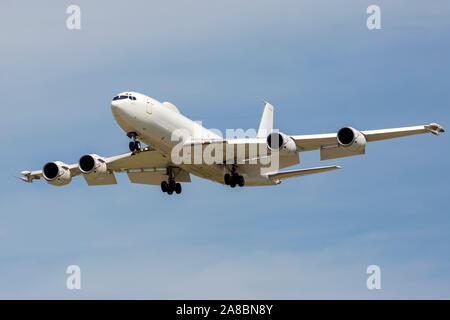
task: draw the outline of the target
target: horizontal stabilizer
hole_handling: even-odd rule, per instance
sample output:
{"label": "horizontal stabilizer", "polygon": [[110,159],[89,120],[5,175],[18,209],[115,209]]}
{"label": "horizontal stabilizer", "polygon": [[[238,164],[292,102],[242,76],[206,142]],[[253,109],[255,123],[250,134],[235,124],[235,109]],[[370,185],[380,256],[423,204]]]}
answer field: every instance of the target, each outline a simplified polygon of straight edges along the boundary
{"label": "horizontal stabilizer", "polygon": [[282,172],[278,172],[270,173],[268,175],[269,179],[274,180],[272,181],[301,176],[312,174],[313,174],[340,169],[343,167],[337,166],[323,166],[325,167],[320,167],[304,169],[286,171]]}

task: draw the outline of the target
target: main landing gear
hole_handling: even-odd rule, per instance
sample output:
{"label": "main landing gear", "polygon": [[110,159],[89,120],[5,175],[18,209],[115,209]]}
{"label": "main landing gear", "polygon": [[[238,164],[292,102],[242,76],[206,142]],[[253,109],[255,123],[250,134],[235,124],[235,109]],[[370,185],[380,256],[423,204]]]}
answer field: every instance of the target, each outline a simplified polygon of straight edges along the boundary
{"label": "main landing gear", "polygon": [[169,179],[169,181],[162,181],[161,184],[161,188],[162,192],[167,192],[170,196],[175,191],[176,194],[180,194],[182,190],[181,184],[176,182],[172,179]]}
{"label": "main landing gear", "polygon": [[235,185],[240,185],[238,186],[243,187],[245,183],[244,177],[235,172],[234,172],[231,174],[228,173],[224,175],[224,181],[226,185],[228,185],[233,188],[237,186]]}
{"label": "main landing gear", "polygon": [[167,170],[167,174],[169,177],[168,181],[162,181],[161,184],[161,188],[162,192],[166,192],[170,195],[172,195],[174,191],[176,194],[180,194],[182,190],[181,184],[177,182],[176,183],[174,177],[173,168],[168,166]]}
{"label": "main landing gear", "polygon": [[127,133],[127,136],[133,140],[129,143],[129,148],[132,153],[135,153],[141,151],[141,144],[139,140],[136,140],[136,136],[137,136],[136,132],[129,132],[131,133]]}

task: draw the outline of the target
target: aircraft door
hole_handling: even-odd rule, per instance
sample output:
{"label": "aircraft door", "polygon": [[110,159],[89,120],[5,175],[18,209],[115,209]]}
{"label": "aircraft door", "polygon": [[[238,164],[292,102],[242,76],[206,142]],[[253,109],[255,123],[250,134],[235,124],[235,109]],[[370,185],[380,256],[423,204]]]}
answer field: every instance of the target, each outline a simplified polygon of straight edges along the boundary
{"label": "aircraft door", "polygon": [[152,113],[153,103],[149,100],[147,98],[146,103],[146,110],[147,114],[151,114]]}

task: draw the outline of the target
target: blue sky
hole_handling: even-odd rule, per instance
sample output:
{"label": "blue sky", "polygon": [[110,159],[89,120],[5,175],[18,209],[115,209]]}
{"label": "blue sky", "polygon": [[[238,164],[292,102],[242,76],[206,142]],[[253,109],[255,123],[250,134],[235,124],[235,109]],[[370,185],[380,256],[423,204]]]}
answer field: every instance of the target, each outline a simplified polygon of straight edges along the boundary
{"label": "blue sky", "polygon": [[[193,183],[184,185],[183,194],[169,197],[156,187],[130,184],[126,176],[117,174],[118,185],[90,189],[80,177],[64,188],[53,187],[40,180],[28,185],[14,178],[23,169],[39,169],[46,161],[59,160],[72,164],[85,152],[107,156],[126,151],[128,139],[115,123],[108,104],[115,93],[130,90],[142,92],[161,101],[172,101],[184,114],[210,128],[256,128],[263,109],[259,96],[275,105],[275,126],[287,134],[326,133],[350,125],[360,130],[426,124],[435,121],[449,128],[450,8],[448,1],[247,1],[129,1],[118,4],[107,1],[50,1],[28,2],[6,0],[0,4],[4,16],[0,19],[2,114],[0,118],[3,155],[0,176],[0,298],[291,298],[365,298],[450,298],[450,227],[448,158],[449,154],[449,135],[423,135],[369,144],[363,156],[319,162],[319,152],[302,153],[300,167],[337,164],[344,170],[284,181],[277,187],[233,189],[193,177]],[[67,265],[78,264],[82,271],[82,291],[69,291],[65,286]],[[366,8],[373,3],[381,7],[382,30],[369,31],[366,27]],[[81,31],[66,30],[67,5],[78,4],[81,8]],[[381,291],[366,289],[366,267],[372,264],[381,266]]]}

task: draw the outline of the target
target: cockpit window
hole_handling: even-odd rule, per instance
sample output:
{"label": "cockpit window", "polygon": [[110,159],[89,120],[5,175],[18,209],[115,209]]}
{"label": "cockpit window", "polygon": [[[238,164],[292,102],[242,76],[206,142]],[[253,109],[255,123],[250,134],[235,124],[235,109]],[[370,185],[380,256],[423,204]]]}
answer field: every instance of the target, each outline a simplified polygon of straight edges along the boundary
{"label": "cockpit window", "polygon": [[113,98],[113,102],[115,100],[121,100],[125,99],[136,100],[136,97],[132,96],[124,95],[118,95],[120,96],[116,96]]}

